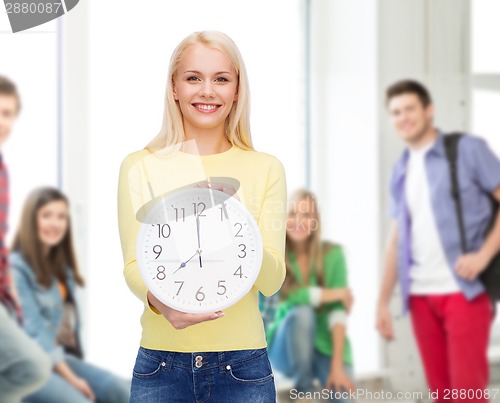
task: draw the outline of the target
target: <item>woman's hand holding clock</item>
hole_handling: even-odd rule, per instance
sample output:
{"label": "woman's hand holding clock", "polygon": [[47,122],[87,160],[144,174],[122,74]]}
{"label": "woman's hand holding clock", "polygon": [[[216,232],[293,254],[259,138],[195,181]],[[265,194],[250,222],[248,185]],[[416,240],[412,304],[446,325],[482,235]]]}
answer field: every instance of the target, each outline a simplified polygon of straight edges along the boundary
{"label": "woman's hand holding clock", "polygon": [[220,318],[224,316],[224,312],[220,311],[212,313],[200,314],[191,314],[178,311],[167,306],[160,301],[148,290],[147,296],[149,303],[161,313],[171,324],[177,331],[199,323]]}

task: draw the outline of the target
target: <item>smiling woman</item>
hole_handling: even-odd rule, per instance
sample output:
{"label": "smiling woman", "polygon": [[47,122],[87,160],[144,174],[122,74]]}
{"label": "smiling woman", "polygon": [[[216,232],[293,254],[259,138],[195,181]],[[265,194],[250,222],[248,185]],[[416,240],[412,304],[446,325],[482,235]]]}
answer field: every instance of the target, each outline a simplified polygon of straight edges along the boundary
{"label": "smiling woman", "polygon": [[[238,75],[229,58],[217,49],[212,49],[199,44],[190,47],[184,52],[182,60],[179,64],[178,70],[173,79],[173,90],[174,100],[178,102],[183,118],[184,127],[186,134],[186,140],[196,139],[199,146],[203,150],[203,136],[197,128],[204,129],[211,127],[224,132],[225,117],[229,115],[234,103],[238,98]],[[197,60],[204,60],[203,64],[198,66]],[[194,66],[200,67],[202,71],[193,69]]]}
{"label": "smiling woman", "polygon": [[[64,188],[71,196],[77,248],[84,273],[89,282],[85,294],[83,335],[89,360],[127,377],[137,354],[136,346],[141,336],[139,321],[131,321],[142,313],[141,306],[132,298],[117,268],[122,266],[120,245],[116,238],[116,188],[117,170],[124,155],[144,147],[161,130],[165,96],[167,69],[171,52],[186,35],[201,29],[215,29],[228,33],[237,44],[245,60],[246,70],[251,78],[252,112],[251,116],[252,142],[255,149],[270,152],[285,164],[288,180],[295,187],[304,184],[303,153],[303,29],[302,0],[257,0],[239,3],[235,8],[233,0],[220,0],[216,4],[202,0],[187,0],[180,2],[157,2],[145,5],[114,0],[100,2],[92,1],[79,4],[74,13],[68,14],[64,37],[68,52],[63,63],[69,86],[65,87],[65,110],[72,115],[64,117]],[[245,100],[240,78],[239,101]],[[36,132],[28,128],[21,138]],[[108,298],[111,286],[114,299]],[[182,120],[174,127],[182,129]],[[113,312],[113,323],[109,318],[109,312]],[[29,147],[25,153],[36,153]],[[39,170],[47,169],[44,163]],[[114,21],[110,29],[110,17]]]}
{"label": "smiling woman", "polygon": [[228,144],[234,144],[243,149],[253,149],[250,134],[249,111],[249,88],[245,66],[240,54],[228,36],[212,31],[199,36],[191,35],[179,44],[171,56],[170,67],[173,73],[167,80],[166,98],[163,122],[160,132],[148,145],[149,150],[156,150],[190,140],[195,140],[199,150],[203,156],[207,137],[204,131],[209,130],[214,133],[223,134],[219,139],[227,144],[218,144],[216,152],[228,150]]}
{"label": "smiling woman", "polygon": [[[144,305],[142,320],[143,334],[133,373],[131,402],[186,401],[271,403],[276,400],[273,375],[267,355],[265,335],[258,307],[258,291],[271,296],[281,287],[285,273],[284,250],[284,208],[286,204],[286,186],[283,166],[276,157],[253,150],[248,119],[249,111],[248,84],[243,61],[235,44],[227,35],[216,31],[201,31],[189,35],[174,50],[168,72],[164,122],[161,132],[146,148],[128,155],[121,164],[118,195],[119,225],[124,261],[124,273],[128,286]],[[160,215],[168,217],[185,210],[193,204],[196,219],[179,219],[183,228],[189,221],[193,239],[197,227],[198,242],[195,254],[192,250],[179,252],[188,242],[167,243],[166,236],[146,221],[149,236],[143,241],[139,214],[159,195],[169,194],[182,195],[186,190],[194,198],[179,197],[183,203],[177,204],[172,198],[159,205]],[[198,252],[200,257],[198,270],[202,269],[200,238],[205,246],[207,235],[218,241],[225,233],[232,251],[220,255],[231,268],[229,276],[221,279],[222,274],[215,269],[198,276],[189,263]],[[207,299],[225,294],[228,289],[238,289],[232,305],[208,305],[210,311],[177,310],[186,306],[162,303],[158,291],[168,282],[181,284],[168,296],[192,303],[204,301],[214,283],[219,285]],[[222,192],[212,193],[210,178],[206,189],[189,189],[196,174],[194,166],[200,167],[201,178],[228,177],[240,185],[231,200]],[[174,266],[153,264],[153,282],[143,280],[140,275],[145,263],[138,253],[147,254],[152,263],[161,253],[166,244],[164,258],[170,259],[182,256]],[[186,283],[196,283],[194,289],[170,278],[180,269]],[[224,220],[223,209],[209,208],[210,200],[221,198],[227,216]],[[258,223],[252,231],[247,230],[253,221],[245,220],[243,212]],[[236,219],[235,228],[224,224]],[[253,254],[253,265],[245,258]],[[216,249],[221,250],[222,243],[213,244]],[[224,308],[225,312],[215,311],[215,306]],[[278,225],[273,227],[269,223],[278,221]],[[171,227],[174,234],[179,227]]]}
{"label": "smiling woman", "polygon": [[62,200],[47,204],[39,209],[37,218],[38,226],[38,235],[44,247],[49,248],[59,243],[66,233],[68,224],[68,217],[67,204]]}

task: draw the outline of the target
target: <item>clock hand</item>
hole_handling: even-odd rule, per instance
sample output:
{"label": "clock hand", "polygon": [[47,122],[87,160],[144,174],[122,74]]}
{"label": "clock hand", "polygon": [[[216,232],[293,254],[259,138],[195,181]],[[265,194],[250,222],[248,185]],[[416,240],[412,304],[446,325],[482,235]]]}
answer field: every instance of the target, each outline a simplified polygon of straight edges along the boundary
{"label": "clock hand", "polygon": [[177,269],[172,273],[174,274],[179,270],[182,268],[184,268],[189,261],[197,254],[201,253],[201,251],[202,250],[198,249],[197,250],[189,259],[184,262],[181,263],[178,269]]}
{"label": "clock hand", "polygon": [[197,234],[198,246],[199,250],[201,248],[200,243],[200,232],[199,234],[200,227],[199,216],[197,213],[196,218]]}
{"label": "clock hand", "polygon": [[[148,264],[151,263],[167,263],[178,262],[179,259],[154,259],[156,260],[151,260],[147,262]],[[220,259],[210,259],[204,258],[203,261],[206,262],[225,262],[228,260]]]}
{"label": "clock hand", "polygon": [[197,232],[198,246],[199,251],[200,249],[199,258],[199,263],[201,269],[202,267],[201,251],[200,238],[200,227],[199,214],[197,214],[196,219]]}

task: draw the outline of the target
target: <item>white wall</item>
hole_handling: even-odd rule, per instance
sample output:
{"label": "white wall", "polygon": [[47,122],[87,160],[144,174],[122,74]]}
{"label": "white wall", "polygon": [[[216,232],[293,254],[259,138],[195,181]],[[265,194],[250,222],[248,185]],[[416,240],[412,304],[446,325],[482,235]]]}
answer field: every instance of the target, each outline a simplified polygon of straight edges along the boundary
{"label": "white wall", "polygon": [[10,189],[10,201],[8,243],[12,240],[20,218],[22,206],[27,195],[34,187],[57,184],[57,47],[56,22],[51,22],[24,33],[12,34],[3,2],[0,7],[0,75],[6,76],[16,83],[22,102],[22,110],[9,138],[1,151],[9,169]]}
{"label": "white wall", "polygon": [[355,372],[359,376],[379,369],[378,337],[374,329],[375,317],[374,303],[378,285],[379,241],[378,215],[379,211],[379,186],[377,122],[377,58],[376,21],[377,10],[376,3],[369,0],[354,2],[346,0],[313,0],[313,74],[314,80],[312,106],[313,115],[312,168],[313,188],[320,197],[325,238],[340,243],[346,252],[350,284],[355,296],[355,305],[348,324],[348,333],[353,346]]}

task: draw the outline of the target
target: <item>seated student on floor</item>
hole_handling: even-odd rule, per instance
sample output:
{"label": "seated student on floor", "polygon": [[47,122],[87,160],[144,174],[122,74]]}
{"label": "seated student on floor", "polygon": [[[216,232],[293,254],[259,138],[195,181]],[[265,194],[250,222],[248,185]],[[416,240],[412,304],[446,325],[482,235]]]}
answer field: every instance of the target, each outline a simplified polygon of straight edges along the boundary
{"label": "seated student on floor", "polygon": [[84,361],[82,355],[79,330],[80,326],[79,314],[77,309],[76,286],[84,286],[84,281],[78,269],[72,241],[68,198],[55,188],[42,188],[32,191],[25,204],[21,220],[10,256],[14,280],[20,299],[24,315],[24,329],[45,350],[52,360],[53,370],[49,381],[41,389],[27,397],[24,401],[32,403],[86,403],[92,401],[104,403],[128,403],[130,394],[130,382]]}
{"label": "seated student on floor", "polygon": [[346,403],[349,390],[355,389],[352,383],[352,355],[350,342],[346,335],[346,316],[352,304],[352,296],[347,284],[347,270],[341,246],[321,240],[321,224],[316,197],[309,190],[299,190],[292,196],[287,218],[286,233],[286,261],[287,273],[285,281],[279,293],[278,303],[273,321],[269,322],[266,329],[271,363],[274,369],[293,379],[296,392],[306,397],[315,392],[314,379],[319,380],[322,388],[330,389],[331,393],[327,393],[331,401]]}

